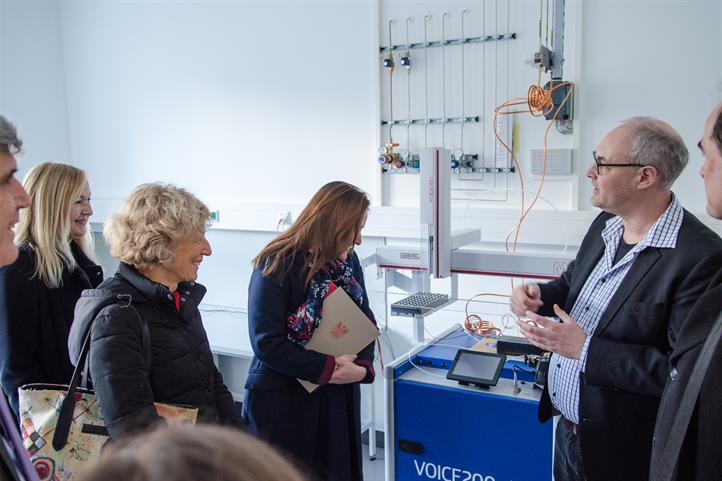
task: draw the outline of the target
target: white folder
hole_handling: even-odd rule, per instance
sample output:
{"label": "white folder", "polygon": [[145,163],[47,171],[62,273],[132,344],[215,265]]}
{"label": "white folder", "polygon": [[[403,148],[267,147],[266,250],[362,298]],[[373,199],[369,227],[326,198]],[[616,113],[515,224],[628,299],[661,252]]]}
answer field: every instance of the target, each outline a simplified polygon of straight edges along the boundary
{"label": "white folder", "polygon": [[[313,350],[325,354],[336,356],[347,354],[357,354],[376,339],[380,334],[375,325],[354,302],[341,287],[337,287],[333,292],[324,299],[321,315],[321,320],[310,341],[305,345],[306,349]],[[314,391],[319,385],[303,380],[297,379],[309,392]]]}

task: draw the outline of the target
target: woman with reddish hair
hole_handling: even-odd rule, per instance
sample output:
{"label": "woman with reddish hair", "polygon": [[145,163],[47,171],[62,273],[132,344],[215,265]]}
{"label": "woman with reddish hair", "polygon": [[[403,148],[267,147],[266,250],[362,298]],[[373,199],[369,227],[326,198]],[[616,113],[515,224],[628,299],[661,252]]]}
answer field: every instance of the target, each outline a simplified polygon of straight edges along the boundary
{"label": "woman with reddish hair", "polygon": [[[272,241],[256,256],[249,288],[248,321],[254,355],[247,380],[244,413],[250,432],[260,436],[288,453],[312,470],[318,479],[346,481],[362,480],[360,428],[360,383],[372,383],[375,375],[372,365],[374,352],[373,342],[356,355],[331,356],[303,348],[318,325],[323,300],[333,285],[342,288],[374,323],[365,288],[362,268],[352,246],[362,243],[361,231],[366,222],[369,200],[364,192],[345,182],[336,181],[324,185],[313,197],[292,226]],[[317,384],[319,388],[310,393],[299,383],[298,378]]]}

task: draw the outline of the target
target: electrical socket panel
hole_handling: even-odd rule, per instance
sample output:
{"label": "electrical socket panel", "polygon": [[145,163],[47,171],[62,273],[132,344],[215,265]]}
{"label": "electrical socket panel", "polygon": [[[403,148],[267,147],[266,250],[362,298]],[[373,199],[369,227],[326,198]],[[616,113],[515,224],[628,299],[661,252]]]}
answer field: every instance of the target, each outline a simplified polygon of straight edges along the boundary
{"label": "electrical socket panel", "polygon": [[[513,120],[511,115],[498,115],[496,118],[496,132],[498,136],[506,145],[510,149],[514,151]],[[511,155],[504,145],[496,139],[495,144],[495,167],[500,168],[508,168],[511,164]]]}
{"label": "electrical socket panel", "polygon": [[287,226],[291,224],[291,212],[289,211],[279,211],[277,217],[277,224],[280,226]]}
{"label": "electrical socket panel", "polygon": [[[573,149],[547,149],[547,160],[546,175],[569,175],[573,174]],[[531,160],[531,173],[537,175],[541,175],[544,168],[544,149],[532,149],[530,158]]]}

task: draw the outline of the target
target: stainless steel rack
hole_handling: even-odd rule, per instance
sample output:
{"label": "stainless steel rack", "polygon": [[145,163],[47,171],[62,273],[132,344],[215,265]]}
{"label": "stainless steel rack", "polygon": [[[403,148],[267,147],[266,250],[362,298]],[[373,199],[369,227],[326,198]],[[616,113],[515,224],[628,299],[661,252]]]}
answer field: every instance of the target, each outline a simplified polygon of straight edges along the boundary
{"label": "stainless steel rack", "polygon": [[380,54],[386,53],[390,51],[393,52],[435,47],[440,47],[454,45],[458,45],[496,41],[516,39],[516,33],[508,33],[506,34],[501,34],[472,37],[467,37],[463,39],[452,39],[413,43],[407,44],[401,44],[389,46],[382,46],[378,49]]}

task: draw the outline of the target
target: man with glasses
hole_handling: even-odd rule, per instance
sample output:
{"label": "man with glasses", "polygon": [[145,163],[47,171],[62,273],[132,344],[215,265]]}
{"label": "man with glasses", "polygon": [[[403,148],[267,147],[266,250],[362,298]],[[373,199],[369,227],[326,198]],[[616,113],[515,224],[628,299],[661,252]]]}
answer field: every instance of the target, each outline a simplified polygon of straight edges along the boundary
{"label": "man with glasses", "polygon": [[[670,188],[687,163],[688,152],[680,136],[668,123],[640,116],[627,121],[607,134],[599,144],[587,173],[593,187],[591,203],[603,211],[591,225],[574,260],[560,278],[544,285],[528,284],[514,289],[510,305],[515,314],[529,317],[537,325],[519,322],[520,331],[535,345],[552,353],[548,377],[539,408],[539,420],[546,421],[555,414],[562,414],[557,423],[554,459],[555,481],[588,481],[647,480],[656,412],[669,371],[668,358],[686,316],[722,263],[722,240],[680,205]],[[561,322],[555,322],[542,316],[557,316]]]}

